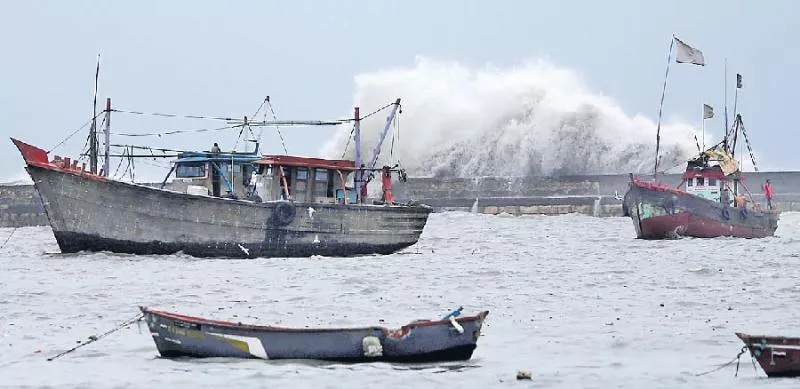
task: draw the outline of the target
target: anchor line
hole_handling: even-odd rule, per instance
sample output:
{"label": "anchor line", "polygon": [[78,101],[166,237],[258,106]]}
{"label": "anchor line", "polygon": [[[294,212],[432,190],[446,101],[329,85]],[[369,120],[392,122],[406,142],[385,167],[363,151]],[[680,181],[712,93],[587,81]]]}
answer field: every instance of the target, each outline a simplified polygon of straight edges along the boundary
{"label": "anchor line", "polygon": [[708,371],[694,375],[697,376],[701,376],[709,374],[720,370],[726,367],[732,365],[735,361],[736,365],[736,371],[735,376],[738,376],[739,364],[740,359],[741,355],[748,351],[745,345],[736,356],[735,358],[728,362],[718,366]]}
{"label": "anchor line", "polygon": [[3,249],[9,241],[13,235],[17,228],[13,228],[11,232],[6,239],[2,245],[0,245],[0,249]]}
{"label": "anchor line", "polygon": [[129,326],[143,319],[144,316],[141,312],[134,317],[127,320],[119,325],[108,331],[100,335],[96,336],[94,335],[90,336],[88,341],[85,341],[70,349],[62,352],[52,357],[48,358],[47,357],[47,361],[52,361],[62,356],[72,352],[82,347],[92,343],[101,339],[113,333]]}

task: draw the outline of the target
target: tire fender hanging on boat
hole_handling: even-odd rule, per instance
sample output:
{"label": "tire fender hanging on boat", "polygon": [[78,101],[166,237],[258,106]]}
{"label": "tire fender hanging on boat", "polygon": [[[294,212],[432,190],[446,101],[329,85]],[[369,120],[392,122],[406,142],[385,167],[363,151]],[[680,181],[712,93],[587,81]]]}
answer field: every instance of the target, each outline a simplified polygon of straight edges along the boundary
{"label": "tire fender hanging on boat", "polygon": [[295,206],[291,202],[287,201],[279,201],[274,206],[271,218],[271,224],[278,226],[285,226],[289,224],[294,220],[296,213]]}

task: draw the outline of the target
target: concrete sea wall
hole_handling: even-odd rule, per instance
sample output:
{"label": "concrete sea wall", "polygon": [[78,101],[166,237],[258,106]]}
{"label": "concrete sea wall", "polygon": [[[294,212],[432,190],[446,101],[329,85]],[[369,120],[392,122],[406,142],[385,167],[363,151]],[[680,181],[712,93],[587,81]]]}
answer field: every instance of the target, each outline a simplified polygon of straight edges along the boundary
{"label": "concrete sea wall", "polygon": [[[553,215],[575,213],[601,217],[622,216],[622,199],[627,189],[629,178],[627,174],[551,177],[486,177],[462,178],[409,177],[407,183],[398,183],[393,186],[394,197],[399,201],[414,200],[433,206],[437,212],[457,210],[490,214],[508,213],[516,215],[529,214]],[[0,186],[0,227],[13,227],[47,225],[47,219],[37,193],[32,185]],[[783,211],[800,211],[800,172],[762,172],[758,173],[745,173],[745,182],[756,201],[765,202],[760,186],[767,178],[771,179],[775,192],[773,204]],[[676,186],[680,181],[680,174],[658,176],[666,184]]]}
{"label": "concrete sea wall", "polygon": [[0,227],[18,227],[42,225],[47,225],[48,221],[38,194],[32,185],[18,185],[16,186],[0,186]]}

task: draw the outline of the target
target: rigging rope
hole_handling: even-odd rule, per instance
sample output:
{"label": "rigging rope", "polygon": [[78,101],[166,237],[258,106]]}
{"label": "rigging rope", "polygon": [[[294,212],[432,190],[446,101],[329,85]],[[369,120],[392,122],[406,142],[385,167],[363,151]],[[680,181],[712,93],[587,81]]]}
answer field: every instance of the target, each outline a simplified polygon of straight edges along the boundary
{"label": "rigging rope", "polygon": [[62,140],[57,144],[50,149],[51,150],[46,151],[47,155],[53,151],[64,143],[77,133],[82,130],[94,120],[102,114],[105,112],[100,112],[77,129],[71,133],[71,134]]}
{"label": "rigging rope", "polygon": [[[276,124],[276,129],[281,141],[282,146],[286,155],[288,155],[288,151],[286,147],[285,142],[279,127]],[[267,97],[266,101],[272,114],[273,118],[273,120],[277,121],[277,118],[274,110],[270,100]]]}
{"label": "rigging rope", "polygon": [[166,113],[148,112],[137,111],[116,109],[111,109],[111,112],[123,113],[139,115],[154,116],[172,118],[187,118],[192,119],[215,120],[225,121],[238,120],[230,117],[215,116],[193,115],[170,114]]}
{"label": "rigging rope", "polygon": [[230,126],[211,128],[196,129],[186,130],[169,130],[161,132],[142,133],[138,134],[134,133],[120,133],[112,132],[111,134],[116,136],[137,137],[155,136],[170,135],[185,133],[205,132],[210,131],[217,131],[233,129],[242,125],[232,125]]}
{"label": "rigging rope", "polygon": [[741,119],[741,116],[737,116],[738,122],[739,120],[741,130],[743,135],[745,139],[745,142],[751,158],[755,172],[759,172],[751,146],[749,139],[746,133],[745,127]]}

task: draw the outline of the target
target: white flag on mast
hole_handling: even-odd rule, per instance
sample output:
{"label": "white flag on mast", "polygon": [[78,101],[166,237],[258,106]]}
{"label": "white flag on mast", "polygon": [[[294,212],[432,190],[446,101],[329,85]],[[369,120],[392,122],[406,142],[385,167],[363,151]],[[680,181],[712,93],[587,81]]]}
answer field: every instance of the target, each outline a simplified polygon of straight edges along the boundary
{"label": "white flag on mast", "polygon": [[689,63],[704,66],[705,64],[703,53],[699,50],[688,45],[676,37],[674,37],[677,46],[676,63]]}
{"label": "white flag on mast", "polygon": [[704,104],[703,111],[703,119],[709,119],[714,117],[713,107],[707,104]]}

